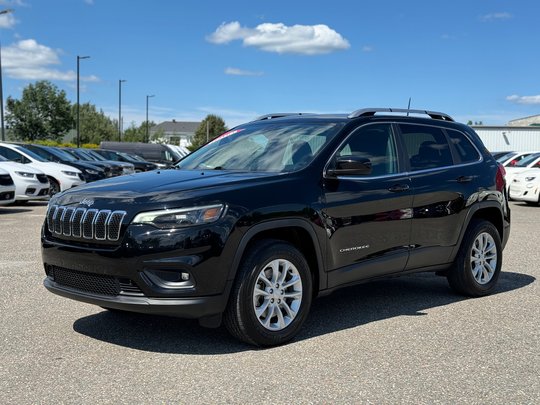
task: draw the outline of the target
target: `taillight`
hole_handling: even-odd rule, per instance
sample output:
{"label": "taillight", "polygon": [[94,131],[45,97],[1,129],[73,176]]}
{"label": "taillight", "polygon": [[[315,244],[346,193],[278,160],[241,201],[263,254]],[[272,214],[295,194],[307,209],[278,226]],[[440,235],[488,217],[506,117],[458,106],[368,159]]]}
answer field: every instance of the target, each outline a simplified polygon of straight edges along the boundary
{"label": "taillight", "polygon": [[504,167],[501,163],[497,163],[496,184],[496,189],[499,191],[503,192],[505,185],[505,178],[506,172]]}

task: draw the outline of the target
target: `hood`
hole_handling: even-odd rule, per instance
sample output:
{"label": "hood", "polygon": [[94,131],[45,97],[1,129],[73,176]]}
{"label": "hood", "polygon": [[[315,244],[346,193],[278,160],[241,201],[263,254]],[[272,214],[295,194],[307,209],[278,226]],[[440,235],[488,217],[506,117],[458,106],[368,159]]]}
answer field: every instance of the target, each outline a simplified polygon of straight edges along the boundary
{"label": "hood", "polygon": [[52,170],[68,171],[77,173],[81,173],[80,170],[72,166],[69,166],[61,163],[49,162],[39,162],[35,161],[31,163],[32,166],[46,173],[51,171]]}
{"label": "hood", "polygon": [[0,168],[1,168],[10,172],[17,171],[38,174],[43,174],[43,172],[29,165],[15,162],[7,161],[4,161],[0,162]]}
{"label": "hood", "polygon": [[68,190],[55,196],[53,203],[61,205],[72,205],[77,204],[86,199],[93,200],[93,208],[122,209],[127,209],[126,205],[138,204],[153,205],[165,208],[172,206],[180,200],[191,199],[209,195],[230,189],[232,184],[236,188],[242,183],[248,184],[262,178],[273,177],[280,179],[282,175],[274,173],[181,170],[170,169],[168,170],[158,170],[130,175],[126,175],[99,181]]}
{"label": "hood", "polygon": [[528,169],[521,172],[515,176],[515,178],[519,178],[521,179],[527,177],[535,177],[540,178],[540,168],[536,168],[534,169]]}
{"label": "hood", "polygon": [[102,168],[85,161],[83,161],[77,160],[79,161],[69,162],[62,162],[62,164],[64,164],[71,167],[71,166],[80,169],[88,169],[98,171],[102,171]]}

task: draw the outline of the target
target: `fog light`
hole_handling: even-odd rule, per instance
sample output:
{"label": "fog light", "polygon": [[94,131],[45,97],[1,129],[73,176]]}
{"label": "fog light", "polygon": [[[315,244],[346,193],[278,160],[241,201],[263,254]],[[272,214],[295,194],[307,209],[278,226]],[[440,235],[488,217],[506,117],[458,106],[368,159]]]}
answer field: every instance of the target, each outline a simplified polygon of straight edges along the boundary
{"label": "fog light", "polygon": [[156,269],[148,269],[143,272],[152,283],[157,285],[163,288],[175,289],[180,288],[190,288],[195,287],[190,273],[185,271]]}

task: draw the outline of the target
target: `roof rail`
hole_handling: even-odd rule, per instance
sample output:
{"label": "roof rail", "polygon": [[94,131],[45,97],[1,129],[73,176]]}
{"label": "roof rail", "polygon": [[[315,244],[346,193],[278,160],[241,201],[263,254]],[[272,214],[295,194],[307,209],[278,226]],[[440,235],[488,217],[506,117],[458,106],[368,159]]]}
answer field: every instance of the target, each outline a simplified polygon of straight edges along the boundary
{"label": "roof rail", "polygon": [[258,121],[271,119],[284,117],[288,116],[299,115],[310,115],[306,113],[270,113],[272,114],[268,114],[257,117],[254,121]]}
{"label": "roof rail", "polygon": [[366,108],[357,110],[348,115],[348,118],[354,118],[361,117],[374,116],[378,112],[404,113],[411,114],[409,113],[418,114],[424,114],[429,116],[433,119],[441,120],[446,121],[454,121],[454,119],[448,115],[444,113],[425,110],[408,109],[392,108]]}

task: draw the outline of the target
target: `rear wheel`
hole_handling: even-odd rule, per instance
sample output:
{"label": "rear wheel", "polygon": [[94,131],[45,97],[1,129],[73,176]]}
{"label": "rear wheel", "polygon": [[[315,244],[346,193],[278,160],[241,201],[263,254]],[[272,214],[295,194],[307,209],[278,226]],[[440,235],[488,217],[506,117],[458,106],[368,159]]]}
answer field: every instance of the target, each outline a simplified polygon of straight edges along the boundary
{"label": "rear wheel", "polygon": [[465,235],[453,267],[448,274],[448,281],[453,290],[460,294],[475,297],[483,296],[492,293],[495,288],[500,273],[502,261],[502,248],[498,231],[492,223],[484,220],[474,220],[469,226]]}
{"label": "rear wheel", "polygon": [[287,243],[275,240],[268,240],[256,243],[247,253],[240,267],[237,278],[224,318],[225,325],[231,334],[244,342],[260,346],[269,346],[282,344],[292,339],[298,332],[307,317],[310,308],[312,296],[312,280],[307,262],[301,253],[293,246]]}

